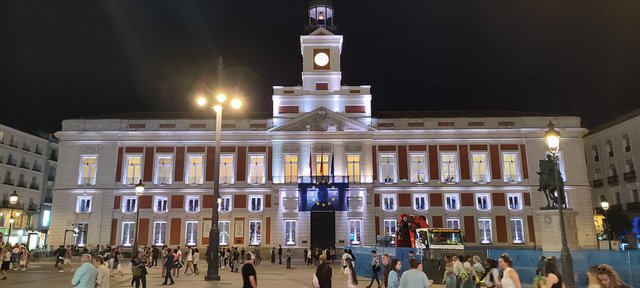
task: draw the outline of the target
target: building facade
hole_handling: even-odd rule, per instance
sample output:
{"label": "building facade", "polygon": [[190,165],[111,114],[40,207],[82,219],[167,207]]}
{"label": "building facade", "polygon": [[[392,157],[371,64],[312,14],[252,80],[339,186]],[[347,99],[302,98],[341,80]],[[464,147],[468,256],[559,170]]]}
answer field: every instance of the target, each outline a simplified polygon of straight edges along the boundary
{"label": "building facade", "polygon": [[[138,225],[138,243],[150,245],[207,246],[212,208],[220,211],[220,243],[224,246],[278,246],[289,247],[375,245],[378,236],[395,234],[399,216],[406,213],[425,215],[431,227],[463,228],[466,245],[541,247],[545,238],[536,230],[545,220],[536,214],[545,200],[538,188],[538,160],[545,159],[544,131],[551,120],[562,133],[561,163],[569,206],[576,214],[570,241],[574,247],[596,247],[590,197],[590,189],[586,171],[583,136],[586,132],[577,117],[504,112],[372,112],[370,85],[342,86],[340,59],[343,36],[334,34],[333,9],[327,4],[313,4],[309,10],[309,34],[300,37],[303,64],[301,86],[273,86],[273,113],[260,117],[240,117],[224,114],[220,163],[214,160],[214,121],[194,115],[122,115],[111,118],[66,120],[57,136],[61,139],[59,171],[54,196],[51,242],[62,245],[65,230],[79,228],[80,234],[73,240],[80,245],[110,244],[131,246]],[[141,180],[146,186],[145,194],[137,198],[132,187]],[[212,189],[215,180],[221,183],[220,205],[213,197]],[[220,178],[214,179],[213,169],[220,169]],[[141,220],[136,222],[138,208]]]}
{"label": "building facade", "polygon": [[593,205],[602,216],[603,212],[600,208],[600,203],[607,200],[610,204],[610,209],[619,209],[623,211],[632,219],[633,233],[640,234],[640,195],[635,166],[640,160],[640,109],[638,109],[592,129],[585,137],[585,149],[589,176],[593,190],[592,199]]}
{"label": "building facade", "polygon": [[[0,209],[0,232],[2,241],[13,243],[28,243],[30,248],[44,245],[46,241],[46,234],[49,229],[50,221],[53,190],[57,166],[58,141],[52,135],[43,133],[38,136],[23,132],[0,124],[0,175],[2,183]],[[18,201],[15,205],[10,203],[9,196],[15,192],[19,196]],[[15,219],[9,236],[10,218]]]}

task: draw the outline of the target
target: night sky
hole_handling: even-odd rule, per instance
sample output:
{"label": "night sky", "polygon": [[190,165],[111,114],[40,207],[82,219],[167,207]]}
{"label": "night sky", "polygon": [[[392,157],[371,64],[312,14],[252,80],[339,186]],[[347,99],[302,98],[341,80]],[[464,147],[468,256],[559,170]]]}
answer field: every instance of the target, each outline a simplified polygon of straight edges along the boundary
{"label": "night sky", "polygon": [[[398,1],[359,0],[335,0],[334,7],[341,34],[345,35],[342,56],[343,83],[350,85],[372,84],[374,111],[411,110],[518,110],[583,116],[583,126],[590,127],[640,106],[640,1],[565,1],[551,0],[457,1],[408,0]],[[59,130],[63,119],[130,112],[157,112],[196,111],[192,96],[204,82],[215,87],[217,59],[221,55],[225,60],[228,87],[244,95],[247,111],[271,111],[271,85],[296,85],[300,83],[301,59],[298,37],[305,31],[307,0],[117,1],[16,1],[0,1],[0,123],[26,130],[41,129],[52,132]]]}

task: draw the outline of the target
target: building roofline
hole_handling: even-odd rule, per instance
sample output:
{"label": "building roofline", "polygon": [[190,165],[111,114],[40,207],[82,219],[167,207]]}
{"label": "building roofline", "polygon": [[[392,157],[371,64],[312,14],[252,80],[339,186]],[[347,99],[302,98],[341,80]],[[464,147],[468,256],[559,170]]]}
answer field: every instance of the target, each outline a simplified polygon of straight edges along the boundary
{"label": "building roofline", "polygon": [[630,111],[613,119],[595,126],[594,128],[590,129],[588,133],[584,136],[586,137],[590,136],[599,132],[603,131],[616,125],[640,116],[640,108],[636,108],[636,109]]}

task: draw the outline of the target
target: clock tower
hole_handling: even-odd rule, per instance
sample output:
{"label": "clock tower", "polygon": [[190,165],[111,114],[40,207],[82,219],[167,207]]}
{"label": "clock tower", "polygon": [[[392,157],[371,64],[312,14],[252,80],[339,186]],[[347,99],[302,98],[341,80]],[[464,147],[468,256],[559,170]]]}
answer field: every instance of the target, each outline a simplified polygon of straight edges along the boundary
{"label": "clock tower", "polygon": [[343,36],[335,34],[337,30],[334,10],[330,0],[311,0],[308,11],[308,23],[306,27],[309,34],[300,36],[300,47],[303,60],[302,71],[302,86],[285,87],[281,86],[274,86],[273,105],[273,113],[275,124],[282,124],[287,120],[322,107],[334,112],[345,113],[345,116],[357,118],[371,118],[371,103],[370,86],[366,85],[356,86],[346,86],[342,85],[341,61],[340,57],[342,52]]}

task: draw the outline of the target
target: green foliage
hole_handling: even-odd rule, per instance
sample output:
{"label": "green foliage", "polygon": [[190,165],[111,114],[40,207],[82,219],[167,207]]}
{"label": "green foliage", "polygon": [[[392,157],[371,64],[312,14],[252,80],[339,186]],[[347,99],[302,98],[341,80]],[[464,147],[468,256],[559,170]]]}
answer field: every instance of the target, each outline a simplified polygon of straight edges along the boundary
{"label": "green foliage", "polygon": [[619,239],[620,236],[624,236],[631,232],[632,228],[632,222],[630,218],[624,213],[618,209],[612,209],[607,212],[606,221],[604,227],[606,235],[611,239]]}

